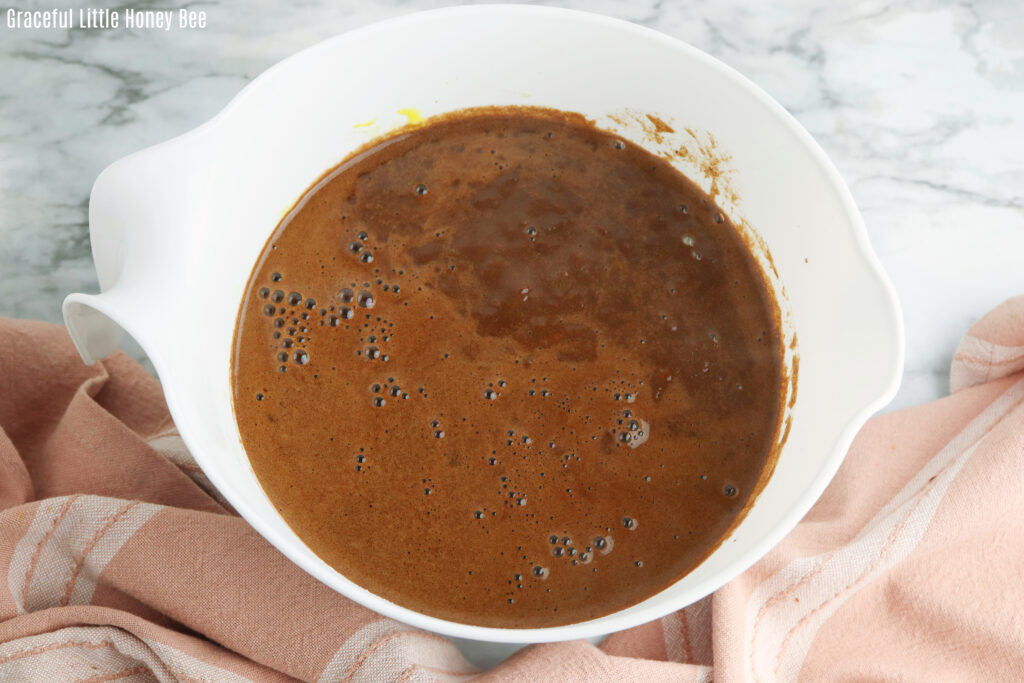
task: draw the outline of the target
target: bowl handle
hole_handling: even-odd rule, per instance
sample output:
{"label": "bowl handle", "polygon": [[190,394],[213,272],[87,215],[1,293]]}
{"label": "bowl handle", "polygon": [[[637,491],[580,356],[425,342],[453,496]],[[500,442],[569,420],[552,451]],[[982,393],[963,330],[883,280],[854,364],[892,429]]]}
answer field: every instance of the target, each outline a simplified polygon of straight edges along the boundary
{"label": "bowl handle", "polygon": [[89,217],[91,247],[101,294],[74,293],[66,297],[62,308],[65,324],[77,350],[88,365],[115,351],[125,330],[132,335],[151,358],[173,338],[173,319],[177,311],[169,295],[173,278],[187,263],[188,236],[182,226],[190,224],[181,209],[192,191],[189,155],[180,153],[180,139],[127,156],[107,167],[96,180],[90,196]]}
{"label": "bowl handle", "polygon": [[91,365],[116,350],[123,335],[123,329],[108,312],[110,308],[104,295],[93,295],[74,293],[65,298],[62,308],[65,325],[76,349],[86,364]]}

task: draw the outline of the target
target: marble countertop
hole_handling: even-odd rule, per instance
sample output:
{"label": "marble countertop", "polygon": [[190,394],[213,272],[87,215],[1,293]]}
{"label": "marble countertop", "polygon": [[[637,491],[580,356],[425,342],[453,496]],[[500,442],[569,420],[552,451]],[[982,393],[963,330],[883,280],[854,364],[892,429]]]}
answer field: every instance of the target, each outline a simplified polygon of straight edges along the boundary
{"label": "marble countertop", "polygon": [[[950,358],[963,331],[984,312],[1006,298],[1024,292],[1024,15],[1016,0],[950,3],[927,0],[904,4],[882,0],[842,3],[802,0],[771,4],[731,0],[567,0],[551,4],[603,13],[646,25],[699,47],[749,76],[793,113],[824,148],[850,186],[865,219],[872,243],[901,298],[907,330],[906,368],[901,390],[889,409],[911,406],[946,394]],[[187,131],[211,117],[254,76],[283,57],[327,37],[376,20],[451,3],[433,0],[303,0],[294,3],[173,0],[136,7],[205,11],[207,28],[165,30],[8,28],[5,14],[0,19],[0,315],[60,321],[60,302],[68,291],[97,291],[88,240],[87,211],[91,183],[106,165],[129,153]],[[480,662],[493,661],[508,649],[471,649],[470,656]],[[101,2],[57,4],[61,8],[120,6]]]}

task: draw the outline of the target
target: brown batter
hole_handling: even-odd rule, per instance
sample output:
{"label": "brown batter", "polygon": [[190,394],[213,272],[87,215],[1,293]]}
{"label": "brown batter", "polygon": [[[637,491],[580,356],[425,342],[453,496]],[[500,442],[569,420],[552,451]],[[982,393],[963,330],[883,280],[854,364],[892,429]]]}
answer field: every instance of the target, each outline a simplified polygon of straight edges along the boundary
{"label": "brown batter", "polygon": [[449,620],[496,627],[546,627],[603,616],[649,597],[698,566],[739,519],[770,463],[779,425],[781,372],[777,309],[747,248],[723,212],[667,162],[591,126],[578,116],[527,108],[467,111],[394,136],[348,159],[311,188],[273,234],[253,273],[239,316],[234,357],[234,403],[243,443],[262,486],[287,522],[313,551],[351,580],[403,606]]}

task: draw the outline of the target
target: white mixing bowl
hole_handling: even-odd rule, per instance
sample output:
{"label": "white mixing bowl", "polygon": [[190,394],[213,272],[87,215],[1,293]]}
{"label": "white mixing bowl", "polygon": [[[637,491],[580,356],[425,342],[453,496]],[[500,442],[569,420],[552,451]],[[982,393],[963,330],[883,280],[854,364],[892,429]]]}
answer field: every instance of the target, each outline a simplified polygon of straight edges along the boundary
{"label": "white mixing bowl", "polygon": [[[896,297],[869,245],[861,218],[842,179],[814,141],[777,103],[735,71],[684,43],[629,23],[580,12],[528,6],[476,6],[423,12],[376,24],[330,39],[279,63],[252,82],[219,115],[194,131],[115,162],[96,181],[90,203],[91,240],[102,295],[71,294],[64,303],[65,322],[84,359],[91,363],[116,347],[120,325],[144,347],[159,374],[174,421],[200,466],[235,509],[274,546],[317,579],[365,606],[414,626],[454,636],[505,642],[553,641],[599,635],[647,622],[702,598],[747,568],[791,530],[824,490],[864,420],[894,396],[902,370],[903,333]],[[365,142],[408,120],[471,106],[516,104],[552,107],[581,113],[655,152],[687,151],[674,162],[707,190],[713,178],[722,208],[763,240],[778,273],[770,278],[783,307],[786,338],[798,337],[799,369],[796,400],[788,411],[789,432],[773,475],[743,521],[712,555],[691,573],[649,599],[605,617],[571,625],[538,629],[487,628],[436,619],[402,607],[355,585],[314,555],[283,521],[260,487],[241,445],[233,414],[229,371],[233,329],[246,280],[266,240],[284,214],[316,178]],[[657,132],[648,112],[665,121],[675,132]]]}

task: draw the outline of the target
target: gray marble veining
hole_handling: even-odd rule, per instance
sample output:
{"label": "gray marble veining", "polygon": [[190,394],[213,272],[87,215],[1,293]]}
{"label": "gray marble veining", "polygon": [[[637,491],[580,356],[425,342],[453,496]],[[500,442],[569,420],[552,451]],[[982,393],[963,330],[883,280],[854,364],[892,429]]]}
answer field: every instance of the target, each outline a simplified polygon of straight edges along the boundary
{"label": "gray marble veining", "polygon": [[[902,388],[891,409],[929,400],[945,394],[949,361],[959,337],[978,316],[1003,299],[1024,292],[1024,17],[1017,0],[950,3],[929,0],[901,3],[886,1],[753,3],[746,0],[569,0],[550,4],[604,13],[649,26],[699,47],[743,72],[788,108],[822,145],[852,188],[876,250],[901,296],[907,330],[907,364]],[[278,60],[321,39],[382,18],[448,4],[434,0],[304,0],[292,3],[215,1],[182,3],[147,0],[130,5],[139,9],[194,9],[207,13],[207,29],[148,30],[16,29],[0,19],[0,315],[60,321],[59,305],[66,292],[97,290],[89,249],[87,215],[90,183],[107,164],[133,151],[187,131],[212,116],[254,76]],[[492,661],[508,650],[470,652],[480,662]],[[118,4],[69,2],[59,7],[114,7]],[[15,9],[41,9],[39,3],[25,2]]]}

